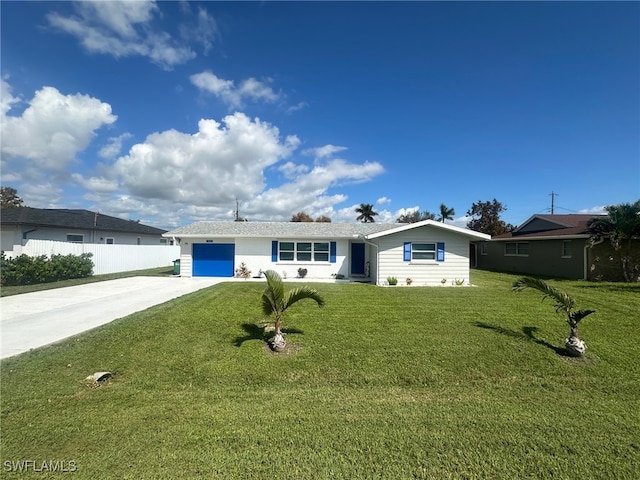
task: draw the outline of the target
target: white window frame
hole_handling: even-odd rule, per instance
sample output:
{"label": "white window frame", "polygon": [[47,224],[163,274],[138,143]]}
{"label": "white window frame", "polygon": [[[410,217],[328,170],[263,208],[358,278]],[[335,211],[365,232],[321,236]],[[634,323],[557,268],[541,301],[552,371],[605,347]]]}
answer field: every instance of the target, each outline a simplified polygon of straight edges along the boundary
{"label": "white window frame", "polygon": [[105,237],[105,244],[107,245],[111,245],[115,244],[115,238],[113,237]]}
{"label": "white window frame", "polygon": [[[507,256],[514,256],[525,257],[529,256],[529,242],[505,242],[505,246],[504,255]],[[508,245],[515,245],[515,252],[508,253]]]}
{"label": "white window frame", "polygon": [[[423,243],[411,242],[411,262],[434,261],[435,263],[437,256],[437,243],[433,242]],[[416,248],[418,247],[424,247],[422,248]]]}
{"label": "white window frame", "polygon": [[572,258],[572,241],[570,240],[563,240],[562,243],[562,247],[561,258]]}
{"label": "white window frame", "polygon": [[[330,263],[330,241],[317,241],[305,240],[303,241],[278,241],[278,261],[290,263]],[[288,258],[292,254],[292,258],[282,259],[282,253],[287,253]],[[283,245],[288,247],[292,244],[294,249],[282,249]]]}

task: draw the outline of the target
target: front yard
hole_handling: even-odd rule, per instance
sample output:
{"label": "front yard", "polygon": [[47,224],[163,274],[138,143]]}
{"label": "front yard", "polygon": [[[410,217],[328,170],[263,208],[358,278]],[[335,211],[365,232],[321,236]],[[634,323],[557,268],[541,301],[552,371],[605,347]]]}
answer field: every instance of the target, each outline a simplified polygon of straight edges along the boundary
{"label": "front yard", "polygon": [[[259,302],[264,283],[236,282],[222,284],[144,311],[57,345],[1,361],[1,449],[3,478],[50,478],[41,472],[13,473],[18,462],[32,460],[39,467],[46,461],[73,462],[75,478],[100,479],[218,478],[223,479],[463,479],[552,478],[565,479],[640,478],[640,368],[638,360],[640,286],[563,281],[549,282],[572,293],[580,307],[598,311],[581,323],[581,336],[589,346],[585,358],[573,359],[557,354],[568,333],[568,326],[536,292],[511,292],[513,276],[474,271],[471,280],[477,287],[383,288],[358,284],[315,284],[327,302],[322,310],[310,301],[294,305],[283,323],[291,349],[284,355],[267,352],[255,326],[262,321]],[[103,369],[115,374],[106,384],[95,388],[84,378]]]}

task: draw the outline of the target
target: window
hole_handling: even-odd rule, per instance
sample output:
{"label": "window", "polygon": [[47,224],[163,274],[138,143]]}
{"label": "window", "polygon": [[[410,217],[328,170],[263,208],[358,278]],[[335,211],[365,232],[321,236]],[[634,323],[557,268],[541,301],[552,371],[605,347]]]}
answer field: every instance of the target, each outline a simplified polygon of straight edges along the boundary
{"label": "window", "polygon": [[429,261],[444,262],[445,260],[445,246],[444,242],[430,243],[422,243],[404,242],[403,253],[403,261],[408,262],[416,261],[419,262]]}
{"label": "window", "polygon": [[480,254],[483,255],[487,255],[487,242],[481,242],[480,245]]}
{"label": "window", "polygon": [[76,243],[84,243],[84,235],[82,234],[67,234],[67,242]]}
{"label": "window", "polygon": [[436,247],[435,243],[412,243],[411,256],[411,260],[436,260]]}
{"label": "window", "polygon": [[562,243],[562,258],[572,258],[571,242],[570,240],[564,240]]}
{"label": "window", "polygon": [[528,252],[529,244],[528,242],[506,242],[505,245],[505,256],[528,256]]}
{"label": "window", "polygon": [[105,244],[109,245],[113,245],[115,242],[114,238],[112,237],[106,237],[105,240]]}
{"label": "window", "polygon": [[278,242],[278,257],[279,261],[317,262],[330,262],[330,242]]}

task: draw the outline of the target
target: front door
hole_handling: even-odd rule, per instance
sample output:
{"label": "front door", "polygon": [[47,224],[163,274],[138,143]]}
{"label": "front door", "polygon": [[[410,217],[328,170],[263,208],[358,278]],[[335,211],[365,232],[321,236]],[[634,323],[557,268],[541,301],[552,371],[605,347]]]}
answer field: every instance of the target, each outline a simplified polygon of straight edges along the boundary
{"label": "front door", "polygon": [[365,276],[365,243],[351,243],[351,275],[360,276]]}

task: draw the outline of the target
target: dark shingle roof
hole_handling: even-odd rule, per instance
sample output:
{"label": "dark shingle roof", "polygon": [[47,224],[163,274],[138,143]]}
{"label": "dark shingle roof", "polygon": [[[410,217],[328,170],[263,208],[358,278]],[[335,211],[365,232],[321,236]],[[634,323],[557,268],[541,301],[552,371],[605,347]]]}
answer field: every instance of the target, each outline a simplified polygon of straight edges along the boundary
{"label": "dark shingle roof", "polygon": [[63,209],[42,209],[27,207],[18,208],[1,208],[0,219],[0,225],[23,225],[60,228],[85,229],[104,231],[110,231],[135,234],[160,235],[167,231],[128,220],[122,219],[87,210]]}

